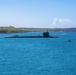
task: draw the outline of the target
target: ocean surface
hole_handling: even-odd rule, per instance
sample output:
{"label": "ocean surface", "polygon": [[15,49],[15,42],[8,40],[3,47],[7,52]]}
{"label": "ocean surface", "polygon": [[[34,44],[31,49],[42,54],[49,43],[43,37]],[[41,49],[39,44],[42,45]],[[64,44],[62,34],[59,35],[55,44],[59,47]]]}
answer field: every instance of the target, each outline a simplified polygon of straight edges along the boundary
{"label": "ocean surface", "polygon": [[[58,38],[3,38],[7,36],[18,35],[42,35],[42,33],[37,32],[39,33],[32,32],[34,33],[21,33],[5,34],[0,34],[0,75],[76,75],[76,33],[74,32],[51,32],[50,35],[55,35],[60,37]],[[67,42],[68,39],[71,39],[71,42]]]}

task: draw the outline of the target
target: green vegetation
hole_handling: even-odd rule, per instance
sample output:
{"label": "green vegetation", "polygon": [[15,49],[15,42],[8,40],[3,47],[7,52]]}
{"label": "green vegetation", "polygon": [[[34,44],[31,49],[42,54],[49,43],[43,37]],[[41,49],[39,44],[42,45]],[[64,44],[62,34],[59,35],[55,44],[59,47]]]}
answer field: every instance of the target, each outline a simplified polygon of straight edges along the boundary
{"label": "green vegetation", "polygon": [[26,31],[29,32],[44,32],[46,31],[53,32],[51,31],[56,32],[76,32],[76,28],[19,28],[21,29],[26,32]]}
{"label": "green vegetation", "polygon": [[12,26],[8,26],[10,27],[0,27],[0,33],[18,33],[23,31],[19,28],[16,28]]}
{"label": "green vegetation", "polygon": [[76,32],[76,28],[16,28],[12,26],[8,26],[10,27],[0,27],[0,33],[16,33],[29,32],[42,32],[49,31],[53,31],[57,32],[58,31],[69,32],[73,31],[71,32]]}

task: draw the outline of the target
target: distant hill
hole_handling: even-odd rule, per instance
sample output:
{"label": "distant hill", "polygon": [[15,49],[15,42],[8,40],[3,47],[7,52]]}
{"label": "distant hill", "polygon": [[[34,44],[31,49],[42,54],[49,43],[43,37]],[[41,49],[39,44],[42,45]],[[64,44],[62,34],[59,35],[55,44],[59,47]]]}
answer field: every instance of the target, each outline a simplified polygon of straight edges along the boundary
{"label": "distant hill", "polygon": [[29,32],[42,32],[49,31],[52,32],[50,31],[59,32],[76,32],[76,28],[16,28],[12,26],[8,26],[10,27],[0,27],[0,33],[16,33]]}
{"label": "distant hill", "polygon": [[70,32],[76,32],[76,28],[67,28],[63,31]]}
{"label": "distant hill", "polygon": [[20,28],[24,31],[31,32],[35,31],[36,32],[40,32],[51,31],[58,32],[56,31],[65,32],[76,32],[76,28]]}
{"label": "distant hill", "polygon": [[10,27],[0,27],[0,33],[16,33],[23,32],[23,30],[19,28],[16,28],[12,26],[8,26]]}

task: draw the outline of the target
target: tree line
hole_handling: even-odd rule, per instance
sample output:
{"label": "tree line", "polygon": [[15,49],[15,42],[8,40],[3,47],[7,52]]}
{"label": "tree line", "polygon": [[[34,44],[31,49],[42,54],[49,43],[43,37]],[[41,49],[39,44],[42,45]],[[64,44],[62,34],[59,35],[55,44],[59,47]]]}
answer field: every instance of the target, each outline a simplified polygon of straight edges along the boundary
{"label": "tree line", "polygon": [[0,27],[0,33],[18,33],[23,31],[19,28],[16,28],[12,26],[6,27],[8,26],[4,27]]}
{"label": "tree line", "polygon": [[1,26],[0,29],[0,33],[16,33],[29,32],[40,32],[51,31],[58,32],[56,31],[62,32],[60,31],[67,32],[76,32],[76,28],[16,28],[12,26],[8,26],[4,27]]}

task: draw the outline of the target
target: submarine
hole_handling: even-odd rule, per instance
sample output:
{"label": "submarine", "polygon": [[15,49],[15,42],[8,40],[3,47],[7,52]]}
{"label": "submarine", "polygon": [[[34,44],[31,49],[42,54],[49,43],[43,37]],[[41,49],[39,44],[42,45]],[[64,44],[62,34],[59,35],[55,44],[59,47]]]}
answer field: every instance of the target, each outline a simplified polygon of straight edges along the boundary
{"label": "submarine", "polygon": [[51,36],[50,37],[49,32],[43,32],[43,36],[18,36],[20,35],[8,36],[4,38],[58,38],[58,36]]}

